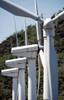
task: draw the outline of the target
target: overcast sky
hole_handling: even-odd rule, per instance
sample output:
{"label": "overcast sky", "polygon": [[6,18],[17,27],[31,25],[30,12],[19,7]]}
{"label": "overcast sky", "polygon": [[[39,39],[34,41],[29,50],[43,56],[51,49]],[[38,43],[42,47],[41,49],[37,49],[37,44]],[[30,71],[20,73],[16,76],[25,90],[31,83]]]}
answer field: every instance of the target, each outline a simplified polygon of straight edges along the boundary
{"label": "overcast sky", "polygon": [[[0,43],[4,40],[9,36],[13,34],[15,32],[14,23],[14,15],[13,15],[10,13],[1,8],[0,9]],[[37,0],[39,13],[39,16],[42,12],[43,14],[44,19],[49,18],[55,13],[57,13],[60,9],[61,11],[63,7],[64,9],[64,0]],[[24,9],[25,8],[34,13],[35,13],[34,0],[9,0],[21,6],[24,5]],[[19,30],[24,29],[24,18],[22,17],[15,16],[16,23],[17,29],[17,31],[21,31]],[[26,22],[27,26],[31,24],[35,24],[35,21],[31,19],[26,19]]]}

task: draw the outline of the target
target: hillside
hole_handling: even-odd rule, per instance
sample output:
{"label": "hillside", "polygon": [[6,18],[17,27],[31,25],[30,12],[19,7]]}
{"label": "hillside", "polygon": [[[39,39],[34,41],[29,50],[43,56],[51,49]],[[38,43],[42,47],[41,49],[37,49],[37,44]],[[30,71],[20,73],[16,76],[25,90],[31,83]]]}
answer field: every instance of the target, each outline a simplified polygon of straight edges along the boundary
{"label": "hillside", "polygon": [[[59,20],[56,27],[55,40],[55,48],[58,56],[59,76],[59,100],[63,100],[64,98],[64,19],[60,20]],[[0,44],[0,70],[1,72],[1,69],[6,69],[7,67],[5,65],[5,60],[15,58],[17,57],[12,56],[11,51],[11,47],[15,47],[16,45],[15,32],[13,35],[9,37]],[[12,80],[11,78],[2,76],[0,72],[0,75],[0,100],[11,100],[12,94],[11,95],[12,91],[12,86],[11,88],[12,84]],[[27,31],[29,44],[32,44],[37,43],[36,34],[36,30],[35,25],[31,26],[33,25],[29,25],[27,28]],[[21,46],[25,45],[24,38],[25,38],[24,34],[24,30],[22,30],[18,32],[19,46]],[[40,88],[38,100],[42,100],[41,97],[42,99],[43,89],[43,84],[42,86],[43,82],[43,69],[41,69],[41,79]],[[38,65],[37,67],[37,77],[38,75]]]}
{"label": "hillside", "polygon": [[57,52],[58,57],[58,61],[59,73],[59,100],[63,100],[64,98],[64,18],[63,20],[59,20],[56,28],[55,42],[55,48]]}

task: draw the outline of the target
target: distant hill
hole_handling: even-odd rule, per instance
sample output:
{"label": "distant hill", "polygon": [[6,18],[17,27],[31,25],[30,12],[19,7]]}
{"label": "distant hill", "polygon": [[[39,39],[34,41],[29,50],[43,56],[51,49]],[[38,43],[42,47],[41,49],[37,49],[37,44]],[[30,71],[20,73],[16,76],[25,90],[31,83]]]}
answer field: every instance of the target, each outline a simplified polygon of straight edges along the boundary
{"label": "distant hill", "polygon": [[[59,100],[63,100],[64,98],[64,19],[60,20],[59,18],[59,22],[58,20],[55,33],[55,48],[58,56],[59,76]],[[15,57],[11,54],[11,49],[12,47],[16,47],[16,39],[15,32],[13,35],[9,37],[0,44],[0,70],[1,72],[1,69],[6,69],[7,67],[5,65],[5,60],[10,59],[17,58]],[[12,80],[11,78],[2,76],[0,72],[0,74],[0,100],[11,100],[12,94]],[[29,44],[32,44],[37,43],[36,34],[36,29],[35,25],[29,25],[27,28],[28,40]],[[22,30],[18,32],[19,46],[21,46],[25,45],[24,39],[25,37],[24,32],[25,34],[24,30]],[[42,99],[43,89],[43,84],[42,86],[43,82],[43,69],[41,69],[41,79],[40,88],[38,100],[42,100],[41,97]],[[38,77],[38,65],[37,67],[37,79]]]}

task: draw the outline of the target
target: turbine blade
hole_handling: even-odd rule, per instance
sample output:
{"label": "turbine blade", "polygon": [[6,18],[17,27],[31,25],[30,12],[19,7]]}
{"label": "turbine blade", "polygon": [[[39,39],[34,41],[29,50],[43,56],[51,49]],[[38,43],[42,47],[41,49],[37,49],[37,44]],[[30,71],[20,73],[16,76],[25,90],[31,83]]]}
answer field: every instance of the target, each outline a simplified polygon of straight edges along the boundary
{"label": "turbine blade", "polygon": [[41,49],[39,53],[39,54],[42,66],[44,67],[42,68],[46,67],[44,65],[44,53]]}
{"label": "turbine blade", "polygon": [[[40,25],[39,21],[36,21],[36,26],[37,36],[38,44],[41,45],[41,32]],[[38,92],[37,96],[39,94],[39,90],[40,80],[40,70],[41,64],[39,54],[38,56],[38,66],[39,70],[38,81]],[[38,9],[37,4],[37,0],[35,0],[35,12],[38,17]]]}
{"label": "turbine blade", "polygon": [[24,22],[25,32],[25,45],[28,45],[27,33],[26,24],[26,18],[24,18]]}
{"label": "turbine blade", "polygon": [[60,18],[64,18],[64,11],[62,11],[62,12],[58,14],[55,18],[52,19],[53,22],[55,22]]}
{"label": "turbine blade", "polygon": [[[38,44],[41,45],[42,43],[42,42],[41,39],[42,41],[41,36],[41,32],[40,25],[39,21],[36,21],[36,26],[37,36]],[[38,17],[38,9],[37,4],[37,0],[35,0],[35,12]]]}
{"label": "turbine blade", "polygon": [[14,23],[15,27],[16,37],[17,48],[19,45],[18,41],[17,30],[16,25],[15,16],[14,18]]}
{"label": "turbine blade", "polygon": [[41,65],[40,56],[38,54],[38,70],[39,68],[38,77],[38,88],[37,97],[39,93],[39,91],[40,81],[40,77],[41,69]]}
{"label": "turbine blade", "polygon": [[6,10],[15,15],[20,16],[32,18],[32,19],[37,20],[43,21],[43,20],[31,12],[16,4],[10,1],[6,0],[0,0],[0,7],[1,7]]}

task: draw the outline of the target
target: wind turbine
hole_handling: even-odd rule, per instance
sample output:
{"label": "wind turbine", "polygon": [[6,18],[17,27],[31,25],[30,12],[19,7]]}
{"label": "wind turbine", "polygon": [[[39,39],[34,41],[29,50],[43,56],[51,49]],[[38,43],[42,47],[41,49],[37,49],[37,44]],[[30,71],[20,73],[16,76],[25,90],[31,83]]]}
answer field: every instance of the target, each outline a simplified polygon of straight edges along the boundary
{"label": "wind turbine", "polygon": [[[0,3],[0,7],[1,7],[14,14],[14,15],[28,17],[33,19],[37,21],[40,21],[44,23],[43,26],[43,30],[44,44],[44,54],[42,51],[40,46],[39,45],[40,53],[39,52],[42,63],[44,66],[44,97],[43,99],[59,100],[58,99],[58,68],[57,63],[58,63],[56,54],[53,43],[52,42],[52,37],[53,37],[55,32],[54,31],[54,22],[55,22],[60,18],[64,18],[64,11],[57,15],[58,16],[52,19],[48,19],[44,20],[39,17],[39,16],[34,14],[19,6],[7,0],[1,0]],[[44,55],[44,64],[43,62],[43,58],[42,58]]]}

